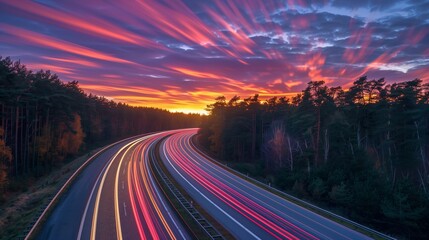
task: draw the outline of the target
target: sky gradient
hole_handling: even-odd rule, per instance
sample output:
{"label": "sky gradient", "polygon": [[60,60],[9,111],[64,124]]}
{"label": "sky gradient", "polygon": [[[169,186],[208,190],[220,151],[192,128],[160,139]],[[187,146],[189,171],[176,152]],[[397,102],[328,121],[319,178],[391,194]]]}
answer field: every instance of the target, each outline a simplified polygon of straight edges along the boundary
{"label": "sky gradient", "polygon": [[331,86],[341,85],[346,88],[360,76],[367,75],[370,79],[384,77],[388,83],[418,78],[429,82],[429,0],[394,1],[390,0],[321,0],[317,1],[303,0],[274,1],[268,0],[205,1],[199,0],[171,1],[149,0],[93,0],[77,1],[73,0],[53,1],[0,0],[0,56],[10,56],[14,60],[20,60],[31,70],[49,69],[65,81],[77,80],[85,91],[132,105],[164,108],[175,111],[200,112],[218,96],[223,95],[229,98],[235,95],[246,97],[258,93],[263,97],[294,95],[304,89],[310,80],[323,80]]}

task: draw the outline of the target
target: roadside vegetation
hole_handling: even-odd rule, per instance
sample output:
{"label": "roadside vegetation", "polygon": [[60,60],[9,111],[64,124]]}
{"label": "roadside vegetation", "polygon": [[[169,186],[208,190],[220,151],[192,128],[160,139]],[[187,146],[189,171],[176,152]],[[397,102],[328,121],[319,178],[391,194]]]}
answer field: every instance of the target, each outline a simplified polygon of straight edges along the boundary
{"label": "roadside vegetation", "polygon": [[[0,206],[0,240],[13,239],[23,239],[50,201],[77,169],[89,158],[88,154],[83,155],[66,163],[60,168],[55,169],[49,173],[38,179],[32,178],[25,179],[26,183],[22,184],[28,187],[19,192],[9,192],[7,196],[7,201]],[[91,151],[95,154],[99,149]]]}
{"label": "roadside vegetation", "polygon": [[285,97],[262,100],[256,95],[242,100],[237,96],[228,100],[224,97],[217,98],[215,103],[208,106],[209,116],[203,123],[197,140],[215,156],[221,159],[237,170],[263,180],[285,191],[339,213],[344,216],[382,231],[406,238],[425,238],[429,229],[429,161],[427,156],[429,152],[429,84],[423,84],[420,79],[387,85],[384,79],[369,80],[365,77],[360,77],[349,90],[344,90],[340,87],[327,87],[323,81],[309,81],[307,88],[291,99]]}

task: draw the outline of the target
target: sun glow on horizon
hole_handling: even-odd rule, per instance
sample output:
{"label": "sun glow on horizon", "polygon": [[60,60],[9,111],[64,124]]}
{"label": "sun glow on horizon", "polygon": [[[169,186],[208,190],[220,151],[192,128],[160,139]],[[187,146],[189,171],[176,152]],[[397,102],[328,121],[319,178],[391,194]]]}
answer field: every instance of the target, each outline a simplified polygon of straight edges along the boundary
{"label": "sun glow on horizon", "polygon": [[[366,75],[370,78],[385,78],[388,84],[395,82],[420,78],[425,82],[429,81],[429,21],[421,21],[429,11],[421,5],[403,0],[387,2],[343,1],[339,6],[337,1],[328,0],[318,5],[299,0],[277,1],[273,0],[229,1],[214,0],[204,1],[166,1],[162,3],[156,0],[136,1],[119,0],[103,4],[98,1],[88,0],[83,4],[76,4],[65,1],[55,2],[49,1],[37,2],[26,0],[14,1],[0,0],[0,49],[3,57],[10,56],[15,60],[20,60],[33,70],[51,70],[65,81],[78,81],[85,91],[134,106],[156,107],[177,111],[206,114],[205,107],[220,95],[229,98],[237,95],[244,99],[258,93],[261,99],[272,97],[291,97],[302,91],[309,81],[323,80],[330,86],[348,87],[361,76]],[[413,14],[403,14],[412,10]]]}

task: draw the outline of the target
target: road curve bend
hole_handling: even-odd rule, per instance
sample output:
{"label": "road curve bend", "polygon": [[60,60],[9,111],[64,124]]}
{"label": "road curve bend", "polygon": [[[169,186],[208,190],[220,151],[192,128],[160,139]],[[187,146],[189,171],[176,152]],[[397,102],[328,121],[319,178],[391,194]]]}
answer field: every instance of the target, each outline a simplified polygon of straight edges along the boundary
{"label": "road curve bend", "polygon": [[195,149],[190,138],[197,133],[197,129],[182,129],[156,133],[133,138],[119,142],[101,153],[82,171],[58,202],[36,238],[43,239],[191,239],[187,229],[171,207],[156,182],[149,166],[149,156],[154,150],[158,150],[160,159],[176,182],[188,193],[191,198],[237,239],[369,239],[368,237],[288,201],[230,172]]}
{"label": "road curve bend", "polygon": [[36,239],[69,239],[73,240],[80,239],[190,239],[186,229],[171,208],[155,181],[148,164],[148,151],[156,140],[174,132],[175,131],[152,134],[123,141],[116,144],[100,154],[83,170],[62,197],[43,226]]}
{"label": "road curve bend", "polygon": [[176,132],[162,142],[160,147],[161,157],[163,162],[170,173],[181,186],[188,192],[190,196],[231,233],[236,239],[371,239],[366,236],[301,207],[265,190],[225,169],[209,160],[208,157],[195,150],[191,140],[192,136],[196,134],[197,129],[189,129]]}

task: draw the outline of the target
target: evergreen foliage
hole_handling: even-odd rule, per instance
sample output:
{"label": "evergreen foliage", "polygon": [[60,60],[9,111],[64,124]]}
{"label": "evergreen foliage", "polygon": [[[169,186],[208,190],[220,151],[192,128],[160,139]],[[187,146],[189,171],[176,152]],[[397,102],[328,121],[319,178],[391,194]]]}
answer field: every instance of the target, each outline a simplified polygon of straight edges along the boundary
{"label": "evergreen foliage", "polygon": [[259,177],[267,179],[274,176],[274,183],[284,190],[293,191],[299,196],[308,198],[333,207],[354,219],[367,224],[408,237],[423,238],[429,230],[429,138],[429,84],[424,84],[420,79],[387,85],[384,79],[369,80],[363,76],[354,82],[350,89],[344,90],[340,87],[327,87],[323,81],[309,82],[307,88],[292,99],[274,97],[263,101],[256,95],[241,101],[237,95],[229,101],[221,96],[206,109],[211,113],[203,123],[199,133],[199,141],[220,158],[234,166],[242,166],[250,164],[256,167],[262,167]]}

